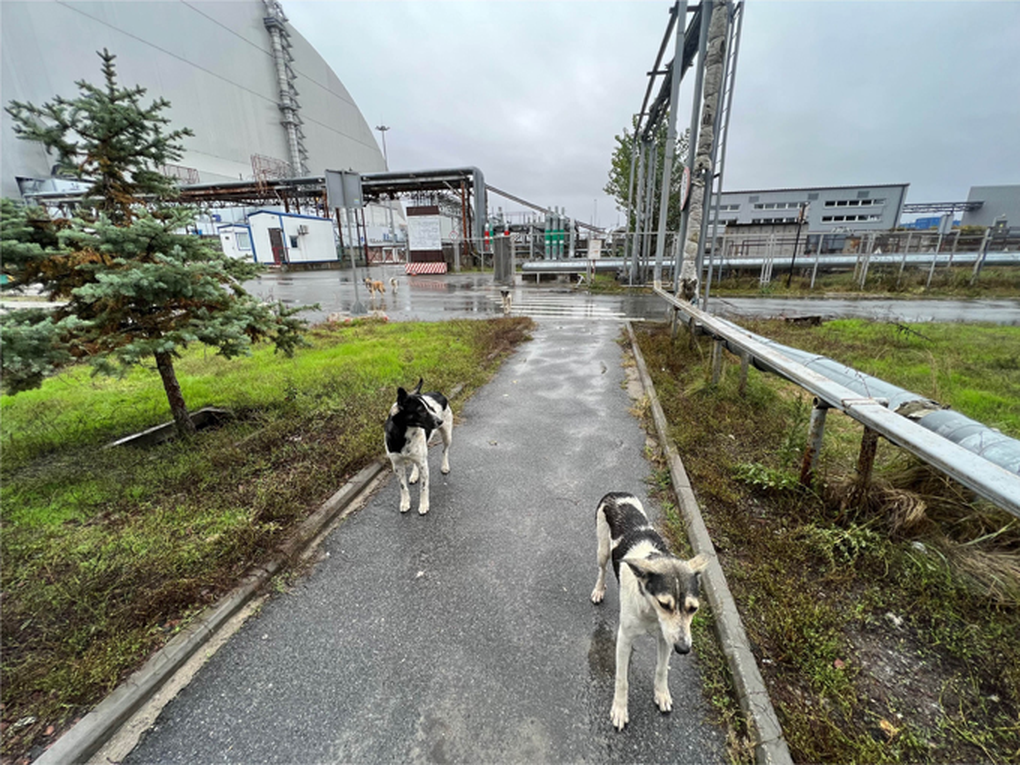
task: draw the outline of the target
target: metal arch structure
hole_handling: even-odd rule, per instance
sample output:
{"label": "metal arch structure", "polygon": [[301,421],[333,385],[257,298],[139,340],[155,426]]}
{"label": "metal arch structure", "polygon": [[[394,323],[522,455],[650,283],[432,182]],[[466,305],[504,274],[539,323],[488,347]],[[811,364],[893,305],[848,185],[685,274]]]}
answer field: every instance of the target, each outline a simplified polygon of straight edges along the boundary
{"label": "metal arch structure", "polygon": [[[703,115],[702,93],[706,64],[707,31],[714,12],[725,12],[727,17],[722,80],[712,122],[711,170],[706,174],[706,189],[711,192],[706,198],[718,206],[722,183],[724,162],[744,5],[743,1],[703,0],[690,8],[686,0],[677,0],[670,8],[668,21],[649,78],[643,101],[635,119],[629,185],[625,266],[631,283],[642,282],[648,269],[651,239],[655,237],[655,281],[660,284],[665,251],[666,225],[676,143],[680,85],[691,67],[695,66],[695,86],[686,164],[688,178],[693,178],[695,149]],[[689,208],[686,204],[682,212],[678,243],[686,238]],[[665,147],[655,140],[664,120],[667,124]],[[673,39],[673,57],[666,65],[661,64]],[[653,227],[652,212],[655,208],[656,184],[658,195],[658,218]],[[661,177],[657,170],[657,155],[665,154]],[[699,251],[703,253],[705,234],[702,230]],[[702,215],[702,229],[706,227],[708,215]],[[678,277],[678,269],[674,268],[674,290]],[[689,13],[691,18],[684,29],[684,22]],[[651,99],[657,82],[657,95]]]}

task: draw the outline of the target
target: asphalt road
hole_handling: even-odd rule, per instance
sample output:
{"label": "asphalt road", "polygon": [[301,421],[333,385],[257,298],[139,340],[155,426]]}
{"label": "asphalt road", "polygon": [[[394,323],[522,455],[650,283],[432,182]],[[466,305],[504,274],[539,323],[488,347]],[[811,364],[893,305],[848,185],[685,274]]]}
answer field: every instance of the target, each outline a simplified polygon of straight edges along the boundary
{"label": "asphalt road", "polygon": [[431,513],[418,517],[416,486],[411,513],[398,513],[398,485],[391,477],[362,509],[337,528],[324,543],[325,558],[287,593],[275,596],[215,655],[161,715],[125,763],[514,762],[722,762],[725,735],[706,721],[697,656],[672,656],[670,682],[675,711],[662,716],[652,702],[655,647],[651,637],[637,640],[631,669],[630,724],[619,733],[610,724],[618,598],[613,582],[601,607],[588,600],[595,578],[595,508],[600,497],[609,490],[629,490],[646,499],[645,435],[629,410],[617,323],[546,320],[496,377],[466,404],[454,432],[449,477],[438,474],[439,449],[432,449]]}
{"label": "asphalt road", "polygon": [[[348,314],[358,302],[366,312],[378,312],[395,321],[423,320],[432,321],[454,318],[482,318],[501,315],[499,288],[492,281],[492,273],[477,273],[408,277],[399,266],[376,266],[369,270],[373,279],[384,280],[388,292],[381,298],[371,301],[363,285],[353,282],[350,270],[271,273],[245,285],[247,290],[268,300],[279,300],[290,306],[319,304],[321,308],[301,314],[312,321],[322,321],[332,313]],[[868,298],[772,297],[720,298],[712,295],[709,310],[738,322],[741,318],[817,315],[827,318],[866,318],[882,321],[917,322],[984,322],[1020,326],[1020,299],[934,300],[897,300]],[[540,286],[517,284],[513,291],[514,314],[541,318],[552,317],[620,320],[624,318],[662,320],[666,313],[662,302],[657,296],[636,291],[617,294],[590,294],[563,284],[544,283]],[[397,278],[399,287],[395,295],[388,279]],[[358,277],[364,277],[365,269],[358,269]]]}

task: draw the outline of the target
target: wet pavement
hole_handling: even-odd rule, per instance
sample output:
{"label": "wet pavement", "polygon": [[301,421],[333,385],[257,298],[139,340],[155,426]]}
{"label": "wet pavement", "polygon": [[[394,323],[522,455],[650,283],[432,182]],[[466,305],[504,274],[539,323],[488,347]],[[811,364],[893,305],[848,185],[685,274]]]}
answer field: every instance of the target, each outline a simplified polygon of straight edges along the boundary
{"label": "wet pavement", "polygon": [[[370,268],[371,278],[385,282],[386,294],[371,301],[363,284],[352,281],[350,270],[273,273],[245,286],[252,293],[293,306],[320,303],[320,309],[303,314],[313,321],[323,321],[331,314],[349,315],[358,301],[366,312],[384,314],[393,321],[434,321],[455,318],[482,318],[501,315],[500,293],[490,273],[408,277],[398,265]],[[914,322],[985,322],[1020,326],[1020,299],[962,300],[909,300],[826,298],[710,298],[709,310],[729,318],[819,315],[825,318],[866,318],[883,321]],[[517,284],[513,289],[513,313],[538,319],[551,317],[617,321],[622,319],[659,320],[666,316],[662,302],[657,296],[640,292],[592,295],[562,283],[537,286]],[[395,296],[388,280],[396,277],[398,286]],[[358,276],[363,278],[365,269],[358,269]]]}
{"label": "wet pavement", "polygon": [[724,761],[724,733],[706,721],[697,656],[672,656],[669,680],[675,711],[661,715],[653,704],[654,641],[638,639],[631,668],[630,724],[620,733],[610,723],[618,601],[615,582],[600,607],[588,601],[596,573],[595,507],[607,490],[633,491],[655,512],[646,492],[645,434],[629,411],[617,322],[546,319],[492,380],[466,403],[453,435],[450,476],[438,474],[439,449],[432,449],[431,513],[417,515],[417,487],[412,487],[412,512],[399,514],[398,484],[392,479],[324,541],[325,558],[288,593],[273,597],[208,663],[162,714],[126,763],[497,762],[636,762],[707,763]]}

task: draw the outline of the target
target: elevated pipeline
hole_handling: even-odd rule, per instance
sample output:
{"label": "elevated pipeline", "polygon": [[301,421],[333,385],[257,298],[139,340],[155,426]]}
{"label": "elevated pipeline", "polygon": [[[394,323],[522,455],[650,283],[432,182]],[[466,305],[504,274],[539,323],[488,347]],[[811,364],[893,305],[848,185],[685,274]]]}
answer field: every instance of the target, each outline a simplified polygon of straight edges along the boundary
{"label": "elevated pipeline", "polygon": [[826,405],[839,410],[1016,516],[1020,518],[1020,442],[926,399],[823,357],[789,348],[747,331],[737,325],[706,313],[656,287],[655,293],[735,354],[747,358],[756,368],[778,374],[810,392]]}

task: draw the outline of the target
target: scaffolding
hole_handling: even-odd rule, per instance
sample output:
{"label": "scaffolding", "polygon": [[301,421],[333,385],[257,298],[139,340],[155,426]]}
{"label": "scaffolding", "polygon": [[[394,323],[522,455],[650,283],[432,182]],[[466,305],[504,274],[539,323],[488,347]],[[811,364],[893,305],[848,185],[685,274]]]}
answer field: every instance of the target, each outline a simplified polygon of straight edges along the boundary
{"label": "scaffolding", "polygon": [[[690,8],[685,0],[679,0],[670,7],[668,22],[652,68],[641,107],[635,116],[628,187],[628,212],[624,268],[631,284],[643,283],[651,270],[656,285],[661,285],[668,240],[672,239],[673,263],[672,281],[674,293],[680,289],[681,271],[687,271],[695,288],[688,298],[698,300],[697,285],[708,283],[702,277],[709,209],[718,208],[721,189],[744,3],[727,0],[704,0]],[[695,75],[694,94],[686,156],[676,157],[680,87],[684,77],[693,66]],[[683,160],[679,230],[667,234],[667,219],[677,161]],[[673,57],[666,65],[662,63],[673,41]],[[663,159],[661,174],[658,169],[660,155]]]}

